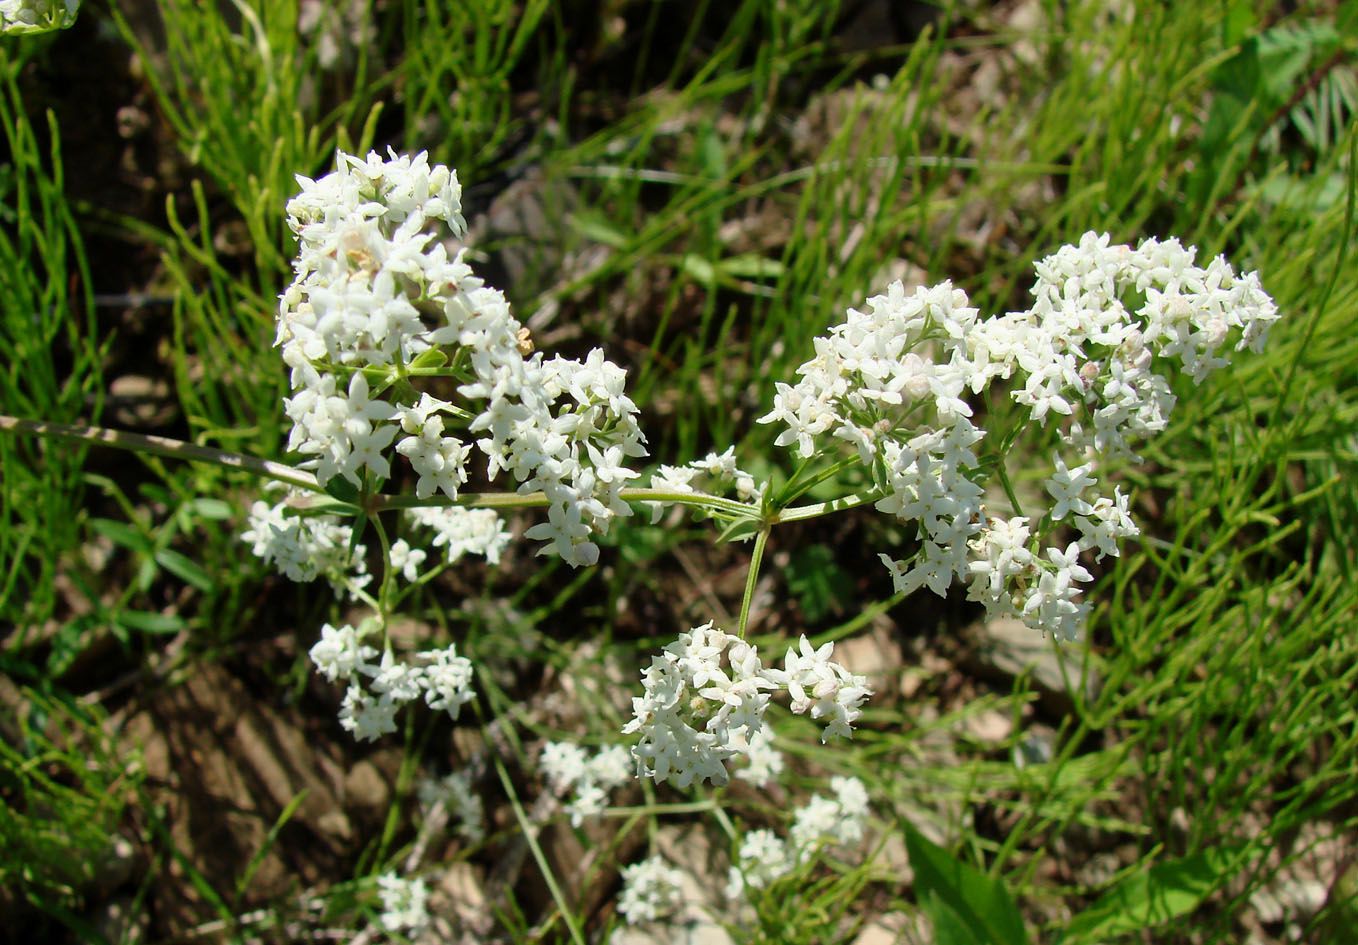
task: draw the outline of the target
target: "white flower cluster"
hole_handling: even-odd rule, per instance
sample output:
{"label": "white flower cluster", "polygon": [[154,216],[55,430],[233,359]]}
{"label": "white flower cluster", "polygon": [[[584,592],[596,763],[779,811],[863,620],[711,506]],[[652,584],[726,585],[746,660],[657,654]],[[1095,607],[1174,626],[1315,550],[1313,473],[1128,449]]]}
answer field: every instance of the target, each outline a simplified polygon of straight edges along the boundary
{"label": "white flower cluster", "polygon": [[633,698],[633,719],[622,729],[624,734],[641,734],[631,751],[639,775],[651,777],[658,783],[671,780],[679,787],[687,787],[696,779],[722,785],[729,780],[725,761],[748,752],[761,733],[765,712],[773,690],[788,689],[793,712],[829,719],[823,738],[851,734],[849,724],[859,716],[861,703],[871,694],[864,677],[851,674],[830,659],[833,643],[814,650],[804,636],[797,648],[788,649],[785,670],[765,669],[754,646],[707,623],[681,635],[643,670],[644,695]]}
{"label": "white flower cluster", "polygon": [[[973,357],[975,391],[994,377],[1022,380],[1012,388],[1012,399],[1029,407],[1032,418],[1043,422],[1052,414],[1069,418],[1062,427],[1063,440],[1081,456],[1088,448],[1114,456],[1132,455],[1131,440],[1163,431],[1175,402],[1166,374],[1155,371],[1155,359],[1174,360],[1196,383],[1230,362],[1220,352],[1233,339],[1235,349],[1260,351],[1279,312],[1253,272],[1238,276],[1221,255],[1202,268],[1195,265],[1196,247],[1184,247],[1177,239],[1145,241],[1135,248],[1109,244],[1109,236],[1085,233],[1078,246],[1067,246],[1037,263],[1032,308],[983,322],[967,340]],[[1130,299],[1136,310],[1130,311],[1123,299]]]}
{"label": "white flower cluster", "polygon": [[421,929],[429,922],[429,915],[427,910],[428,890],[424,880],[417,878],[403,879],[392,872],[377,876],[378,891],[383,910],[379,916],[379,924],[388,932]]}
{"label": "white flower cluster", "polygon": [[747,764],[736,772],[736,776],[747,781],[756,787],[766,787],[778,781],[784,771],[786,762],[783,753],[774,747],[772,729],[766,726],[749,740],[745,752]]}
{"label": "white flower cluster", "polygon": [[866,789],[858,778],[837,776],[831,779],[832,798],[817,794],[796,812],[788,840],[784,840],[770,829],[758,829],[745,834],[737,855],[737,864],[730,867],[726,889],[727,898],[741,897],[747,888],[762,889],[806,862],[825,846],[849,847],[858,844],[863,838],[869,809]]}
{"label": "white flower cluster", "polygon": [[67,28],[73,24],[80,5],[80,0],[0,0],[0,33],[13,34],[36,32]]}
{"label": "white flower cluster", "polygon": [[350,596],[370,583],[371,575],[367,573],[365,545],[353,543],[352,528],[333,516],[301,515],[289,509],[286,500],[272,504],[259,500],[252,504],[248,517],[248,527],[241,535],[242,540],[250,544],[253,554],[272,564],[290,580],[305,583],[323,575],[338,595],[346,593]]}
{"label": "white flower cluster", "polygon": [[[396,730],[395,715],[401,705],[423,696],[430,709],[447,711],[454,720],[458,717],[462,706],[476,697],[472,685],[473,668],[470,661],[458,655],[454,643],[443,650],[424,651],[416,655],[424,664],[412,665],[395,659],[390,651],[383,653],[379,663],[371,662],[378,654],[375,648],[362,644],[365,633],[349,625],[337,628],[327,624],[322,627],[322,637],[311,649],[309,655],[317,670],[330,681],[347,680],[349,684],[340,712],[341,725],[359,740],[372,740]],[[364,677],[369,680],[367,690],[360,680]]]}
{"label": "white flower cluster", "polygon": [[627,748],[620,745],[607,746],[591,756],[581,746],[567,742],[550,742],[545,745],[539,758],[539,766],[554,792],[559,795],[574,790],[574,796],[566,806],[572,825],[578,828],[588,819],[598,817],[608,807],[608,792],[626,783],[635,776],[635,765]]}
{"label": "white flower cluster", "polygon": [[512,536],[504,530],[503,521],[497,513],[490,509],[468,509],[460,507],[418,508],[409,510],[407,514],[414,523],[433,529],[436,534],[431,544],[435,547],[446,546],[445,558],[448,563],[454,563],[467,554],[483,555],[490,564],[497,564]]}
{"label": "white flower cluster", "polygon": [[470,775],[464,772],[453,772],[440,779],[424,779],[417,785],[417,793],[419,802],[426,815],[437,804],[442,804],[450,810],[458,825],[458,832],[471,843],[478,843],[485,838],[485,818],[484,803],[480,795],[476,792]]}
{"label": "white flower cluster", "polygon": [[[474,276],[463,248],[450,257],[441,238],[465,234],[457,174],[442,165],[429,167],[425,153],[382,160],[374,151],[365,160],[339,153],[335,172],[315,181],[299,176],[303,191],[288,203],[289,225],[300,240],[294,280],[281,297],[277,342],[291,371],[292,395],[284,404],[293,425],[288,448],[302,454],[322,485],[337,475],[360,487],[363,475],[383,480],[392,474],[389,447],[405,458],[417,475],[416,495],[424,499],[439,491],[454,500],[468,476],[466,465],[474,444],[487,459],[487,476],[510,471],[523,493],[543,492],[548,500],[547,520],[527,530],[575,566],[595,563],[599,552],[591,535],[606,532],[612,519],[629,511],[618,492],[635,473],[624,465],[645,452],[634,405],[624,392],[625,373],[595,348],[583,362],[532,353],[526,330],[512,315],[503,294]],[[457,380],[457,403],[416,392],[412,382],[428,375]],[[451,430],[461,426],[468,442]]]}
{"label": "white flower cluster", "polygon": [[682,884],[683,874],[677,869],[668,865],[662,857],[657,855],[622,869],[623,888],[618,898],[618,910],[628,924],[635,925],[658,920],[676,911],[683,903]]}
{"label": "white flower cluster", "polygon": [[[899,282],[815,342],[816,357],[801,366],[797,385],[778,384],[773,410],[760,421],[786,425],[776,441],[810,458],[826,436],[852,445],[882,494],[876,508],[915,526],[922,547],[908,560],[881,555],[902,594],[925,586],[942,596],[955,579],[970,581],[970,593],[994,613],[1010,614],[1063,639],[1077,638],[1086,616],[1077,585],[1092,578],[1078,560],[1079,553],[1117,554],[1117,540],[1137,534],[1123,495],[1095,496],[1094,455],[1131,456],[1131,441],[1163,430],[1174,401],[1168,378],[1154,368],[1171,360],[1197,381],[1227,362],[1220,350],[1233,337],[1236,349],[1261,347],[1278,312],[1253,272],[1239,277],[1220,256],[1203,269],[1194,264],[1196,250],[1173,241],[1148,240],[1133,250],[1092,233],[1036,264],[1035,305],[1028,310],[980,321],[963,292],[946,283],[907,294]],[[1071,469],[1059,458],[1047,489],[1057,503],[1046,515],[1002,519],[984,508],[986,467],[973,450],[983,437],[966,400],[998,379],[1010,381],[1011,395],[1038,424],[1061,417],[1060,436],[1074,454],[1088,461]],[[1079,541],[1043,550],[1062,521],[1078,529]]]}
{"label": "white flower cluster", "polygon": [[866,677],[853,674],[831,659],[835,643],[829,641],[816,649],[803,634],[797,646],[787,649],[783,671],[772,674],[775,681],[788,689],[791,697],[791,710],[796,714],[810,713],[812,719],[829,719],[822,734],[822,743],[833,737],[852,738],[852,725],[861,715],[861,706],[871,693],[866,684]]}
{"label": "white flower cluster", "polygon": [[[304,583],[323,575],[338,594],[354,595],[369,584],[372,576],[367,572],[365,544],[353,544],[352,528],[333,515],[304,515],[289,507],[287,499],[272,505],[260,500],[253,503],[248,516],[248,526],[240,538],[250,544],[253,552],[291,580]],[[434,530],[433,548],[445,547],[444,560],[451,565],[468,553],[483,556],[494,565],[512,537],[504,529],[502,520],[493,510],[450,507],[408,509],[404,516],[414,524]],[[412,546],[404,538],[391,543],[388,565],[409,582],[417,581],[429,552]]]}
{"label": "white flower cluster", "polygon": [[[722,454],[711,452],[702,460],[695,460],[683,466],[662,465],[651,475],[650,488],[682,494],[695,494],[693,483],[701,477],[705,477],[715,486],[732,488],[738,500],[749,502],[759,500],[768,484],[762,483],[757,486],[753,475],[736,467],[734,447],[728,447]],[[664,509],[664,503],[655,501],[652,505],[652,524],[659,521]],[[708,494],[719,494],[721,488],[714,490],[709,487]]]}

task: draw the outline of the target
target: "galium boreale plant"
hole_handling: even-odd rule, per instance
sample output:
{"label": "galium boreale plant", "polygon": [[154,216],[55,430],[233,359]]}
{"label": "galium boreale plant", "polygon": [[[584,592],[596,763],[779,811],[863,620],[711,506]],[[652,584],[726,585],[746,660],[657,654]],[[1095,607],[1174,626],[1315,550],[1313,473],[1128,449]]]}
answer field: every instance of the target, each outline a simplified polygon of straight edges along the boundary
{"label": "galium boreale plant", "polygon": [[[339,714],[344,727],[365,741],[393,732],[400,705],[419,699],[454,716],[474,697],[474,667],[454,646],[397,654],[386,629],[407,593],[468,553],[496,561],[509,540],[500,512],[534,508],[546,513],[525,532],[539,552],[585,568],[600,558],[595,538],[623,525],[636,508],[687,506],[753,543],[745,592],[735,627],[695,626],[650,659],[628,724],[630,774],[683,787],[727,782],[732,766],[754,781],[775,777],[782,760],[770,751],[766,710],[775,697],[823,724],[822,740],[850,736],[871,693],[865,681],[834,660],[834,645],[793,640],[777,665],[745,639],[751,600],[771,532],[779,525],[870,505],[900,523],[916,541],[879,556],[898,591],[946,593],[956,581],[993,616],[1009,616],[1064,642],[1080,638],[1090,609],[1080,593],[1096,563],[1138,533],[1124,492],[1106,487],[1108,463],[1134,457],[1137,442],[1162,431],[1176,402],[1169,378],[1179,371],[1199,382],[1237,350],[1260,349],[1278,312],[1254,273],[1238,274],[1221,256],[1199,267],[1195,249],[1170,238],[1126,246],[1091,232],[1036,263],[1029,308],[984,318],[951,282],[909,290],[897,281],[808,345],[812,357],[774,391],[771,410],[760,419],[796,457],[794,474],[778,488],[739,468],[734,447],[681,465],[660,465],[642,486],[645,439],[621,369],[596,348],[580,361],[540,353],[500,292],[477,277],[469,261],[457,174],[421,155],[340,155],[334,172],[316,180],[298,177],[302,190],[287,205],[288,224],[299,240],[293,281],[280,298],[276,344],[290,373],[291,467],[195,449],[195,456],[248,467],[280,481],[281,493],[254,503],[244,535],[254,552],[296,582],[325,578],[337,595],[361,601],[372,611],[358,626],[324,626],[309,654],[319,673],[347,687]],[[730,886],[738,892],[785,874],[819,844],[852,841],[837,834],[867,813],[861,785],[844,782],[784,841],[772,833],[747,835]],[[573,790],[572,820],[601,813],[622,757],[549,746],[540,764],[558,792]],[[1005,465],[1027,436],[1057,443],[1039,503],[1021,504]],[[662,912],[673,886],[662,865],[629,874],[628,913],[644,919]],[[866,487],[829,501],[796,505],[810,490],[854,472]],[[1004,426],[987,425],[976,408],[987,391],[1017,403]],[[383,491],[403,463],[409,467],[414,494]],[[366,571],[368,534],[380,545],[381,575]],[[468,492],[472,473],[508,489]],[[173,452],[164,442],[124,438],[123,445]],[[45,431],[109,439],[111,434],[45,426]]]}

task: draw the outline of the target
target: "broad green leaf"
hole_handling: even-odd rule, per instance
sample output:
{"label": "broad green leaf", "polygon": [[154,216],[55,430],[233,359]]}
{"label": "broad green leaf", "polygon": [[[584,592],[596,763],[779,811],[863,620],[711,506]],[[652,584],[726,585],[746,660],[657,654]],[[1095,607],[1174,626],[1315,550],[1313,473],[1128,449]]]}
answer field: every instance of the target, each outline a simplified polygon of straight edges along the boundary
{"label": "broad green leaf", "polygon": [[1148,929],[1195,909],[1222,878],[1233,873],[1242,848],[1227,847],[1202,851],[1191,856],[1158,864],[1148,870],[1129,875],[1115,884],[1096,902],[1072,921],[1063,940],[1100,941],[1123,933]]}
{"label": "broad green leaf", "polygon": [[[971,945],[1026,945],[1028,939],[1022,917],[1015,902],[1001,881],[964,864],[906,823],[904,830],[910,864],[915,874],[915,887],[922,905],[932,918],[950,930],[948,934],[964,937],[946,939],[949,943],[967,941]],[[938,916],[930,910],[932,904]]]}
{"label": "broad green leaf", "polygon": [[933,927],[933,945],[975,945],[979,940],[974,929],[959,915],[957,911],[935,892],[931,892],[923,901],[922,906]]}

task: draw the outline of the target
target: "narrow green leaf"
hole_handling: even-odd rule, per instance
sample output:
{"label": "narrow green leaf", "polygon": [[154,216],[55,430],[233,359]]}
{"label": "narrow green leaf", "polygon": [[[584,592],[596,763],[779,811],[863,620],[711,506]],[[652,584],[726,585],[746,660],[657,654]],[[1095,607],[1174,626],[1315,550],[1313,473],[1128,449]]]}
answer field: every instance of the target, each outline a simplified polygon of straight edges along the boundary
{"label": "narrow green leaf", "polygon": [[125,610],[116,615],[115,622],[128,629],[150,634],[167,634],[179,632],[186,626],[185,621],[179,616],[146,611]]}
{"label": "narrow green leaf", "polygon": [[265,838],[236,883],[235,895],[238,900],[246,890],[252,878],[262,864],[265,857],[275,844],[280,831],[292,817],[307,795],[309,790],[303,789],[290,800],[269,830]]}
{"label": "narrow green leaf", "polygon": [[781,261],[753,254],[742,254],[724,259],[715,267],[723,275],[739,278],[779,278],[785,274],[786,268]]}
{"label": "narrow green leaf", "polygon": [[621,249],[625,247],[628,241],[628,236],[620,229],[600,216],[580,214],[570,216],[567,221],[569,226],[581,235],[597,242],[615,249]]}
{"label": "narrow green leaf", "polygon": [[701,284],[710,286],[716,282],[716,272],[712,264],[707,260],[693,253],[683,255],[681,262],[681,267],[684,272]]}
{"label": "narrow green leaf", "polygon": [[324,487],[326,493],[339,501],[352,505],[358,505],[360,497],[357,487],[341,476],[334,476],[328,480]]}
{"label": "narrow green leaf", "polygon": [[68,669],[78,656],[88,645],[98,618],[93,614],[85,614],[76,617],[62,625],[52,638],[46,662],[47,673],[52,677],[58,677]]}
{"label": "narrow green leaf", "polygon": [[155,561],[161,566],[187,583],[204,592],[211,592],[216,585],[209,575],[196,563],[181,553],[170,549],[163,549],[155,554]]}
{"label": "narrow green leaf", "polygon": [[149,556],[154,556],[154,548],[149,540],[128,523],[102,518],[93,518],[89,523],[91,528],[97,533],[122,546]]}
{"label": "narrow green leaf", "polygon": [[430,347],[416,356],[409,366],[413,369],[429,369],[441,367],[447,364],[449,360],[446,351],[441,347]]}
{"label": "narrow green leaf", "polygon": [[732,522],[726,526],[717,538],[717,542],[730,542],[747,540],[756,534],[759,530],[759,523],[753,519],[743,518]]}
{"label": "narrow green leaf", "polygon": [[360,544],[368,522],[368,515],[361,513],[356,519],[353,524],[348,549],[348,555],[352,558]]}
{"label": "narrow green leaf", "polygon": [[225,520],[232,517],[233,511],[229,503],[222,500],[204,497],[191,500],[187,505],[192,514],[198,517],[211,520]]}

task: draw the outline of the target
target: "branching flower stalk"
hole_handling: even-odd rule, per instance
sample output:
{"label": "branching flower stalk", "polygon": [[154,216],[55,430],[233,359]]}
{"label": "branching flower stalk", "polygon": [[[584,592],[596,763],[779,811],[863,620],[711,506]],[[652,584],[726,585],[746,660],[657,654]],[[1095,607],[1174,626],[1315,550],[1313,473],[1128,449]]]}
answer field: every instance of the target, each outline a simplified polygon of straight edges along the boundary
{"label": "branching flower stalk", "polygon": [[[756,779],[776,769],[764,713],[775,695],[824,724],[823,738],[849,737],[870,693],[865,681],[833,660],[833,644],[797,640],[776,669],[744,639],[765,550],[774,527],[870,504],[908,528],[915,545],[879,555],[900,596],[925,587],[942,596],[959,580],[992,617],[1010,616],[1063,641],[1079,638],[1089,610],[1080,593],[1093,565],[1137,533],[1126,493],[1098,489],[1106,461],[1135,458],[1134,444],[1165,429],[1175,401],[1169,377],[1179,371],[1198,381],[1227,364],[1227,350],[1260,349],[1278,312],[1254,273],[1238,275],[1221,256],[1199,268],[1195,250],[1169,238],[1124,247],[1092,232],[1037,263],[1030,308],[984,319],[951,282],[908,291],[899,281],[816,340],[794,383],[778,382],[765,422],[799,459],[791,479],[778,487],[739,468],[734,447],[679,466],[660,465],[643,487],[632,464],[647,454],[623,371],[596,348],[581,361],[543,355],[498,290],[485,285],[469,265],[457,173],[419,156],[339,155],[335,172],[302,185],[286,212],[299,244],[292,283],[281,297],[276,341],[291,378],[289,451],[301,458],[296,467],[153,438],[0,417],[0,427],[212,462],[272,478],[287,490],[277,502],[255,502],[243,539],[292,580],[328,579],[337,594],[364,600],[374,611],[359,627],[326,625],[310,656],[325,678],[347,684],[340,722],[362,740],[391,732],[399,705],[420,698],[454,716],[474,697],[472,664],[451,645],[405,658],[394,652],[385,627],[408,592],[468,553],[496,561],[509,539],[497,513],[513,509],[546,509],[525,535],[575,568],[598,561],[596,540],[639,506],[658,519],[669,506],[686,506],[724,526],[723,539],[754,539],[737,625],[730,633],[709,623],[682,634],[648,664],[626,733],[636,773],[658,782],[723,784],[735,759],[749,759]],[[1023,438],[1047,428],[1060,444],[1043,485],[1046,508],[1022,508],[1005,463]],[[598,813],[613,776],[572,774],[575,755],[562,750],[546,763],[560,784],[577,784],[577,813]],[[1008,426],[980,427],[972,402],[983,396],[1013,400]],[[384,570],[374,597],[362,537],[369,521],[376,527]],[[845,478],[867,483],[850,495],[794,506],[814,488]],[[513,490],[464,493],[473,463]],[[403,461],[414,481],[413,494],[381,491]]]}

